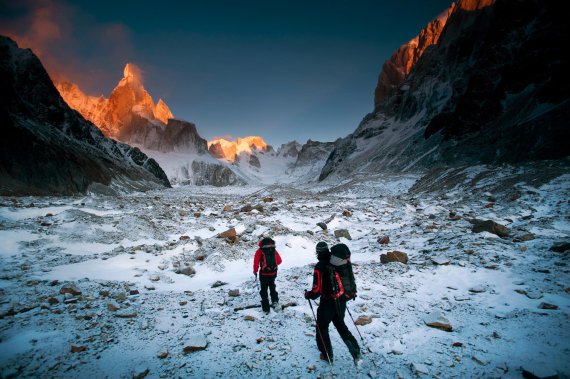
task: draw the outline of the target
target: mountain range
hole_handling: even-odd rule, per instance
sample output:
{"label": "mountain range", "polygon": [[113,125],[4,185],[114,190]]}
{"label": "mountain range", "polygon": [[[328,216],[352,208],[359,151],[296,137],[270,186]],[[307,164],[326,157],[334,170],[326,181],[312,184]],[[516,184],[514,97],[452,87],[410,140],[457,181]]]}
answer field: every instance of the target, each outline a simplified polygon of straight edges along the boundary
{"label": "mountain range", "polygon": [[[9,105],[8,119],[27,126],[20,109],[6,99],[28,97],[25,101],[29,113],[36,117],[36,124],[47,123],[70,136],[69,123],[81,125],[90,130],[79,134],[96,136],[90,143],[100,149],[105,143],[114,147],[102,149],[114,153],[113,159],[126,160],[130,165],[132,151],[145,157],[135,161],[151,167],[160,183],[208,185],[217,186],[282,182],[307,182],[319,180],[338,180],[360,173],[423,171],[444,166],[514,163],[536,160],[566,158],[570,152],[570,135],[567,121],[570,117],[570,82],[566,68],[570,63],[563,50],[570,28],[560,15],[564,13],[560,2],[549,0],[458,0],[427,25],[417,36],[397,49],[383,65],[375,89],[373,111],[365,116],[354,132],[333,142],[308,141],[302,145],[295,141],[283,145],[276,151],[259,136],[238,138],[233,141],[222,138],[207,141],[201,137],[195,124],[176,118],[161,98],[156,103],[144,87],[138,67],[131,63],[126,65],[122,77],[108,98],[88,96],[74,83],[58,82],[56,92],[40,64],[30,51],[19,51],[4,37],[3,46],[9,46],[11,62],[3,62],[5,82],[14,83],[10,94],[3,93],[3,103]],[[25,83],[15,79],[23,75],[12,67],[23,67],[22,55],[26,62],[34,61],[34,70],[41,71],[41,97]],[[15,178],[16,166],[8,164],[13,158],[7,149],[3,157],[3,172]],[[51,103],[67,116],[45,116]],[[84,191],[89,184],[66,187],[66,191]],[[44,108],[32,109],[29,105],[41,99]],[[36,135],[40,127],[27,127]],[[80,113],[72,114],[67,105]],[[100,131],[93,131],[91,121]],[[64,152],[53,154],[58,159]]]}

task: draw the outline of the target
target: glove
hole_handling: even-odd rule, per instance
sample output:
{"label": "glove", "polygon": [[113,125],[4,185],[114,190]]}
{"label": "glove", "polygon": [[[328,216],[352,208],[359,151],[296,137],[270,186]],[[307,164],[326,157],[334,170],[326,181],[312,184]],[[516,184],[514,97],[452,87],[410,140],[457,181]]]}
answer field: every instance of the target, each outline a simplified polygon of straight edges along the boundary
{"label": "glove", "polygon": [[306,290],[305,289],[304,295],[305,299],[309,299],[310,297],[310,292]]}
{"label": "glove", "polygon": [[256,273],[255,271],[254,276],[257,281],[257,272]]}

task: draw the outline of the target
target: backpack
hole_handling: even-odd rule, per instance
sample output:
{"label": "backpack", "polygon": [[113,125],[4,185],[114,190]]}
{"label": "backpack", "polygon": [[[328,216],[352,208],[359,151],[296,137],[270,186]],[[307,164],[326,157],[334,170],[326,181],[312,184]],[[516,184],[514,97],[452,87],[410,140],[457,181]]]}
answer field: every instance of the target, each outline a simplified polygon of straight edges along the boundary
{"label": "backpack", "polygon": [[330,268],[330,278],[332,286],[332,292],[335,299],[343,298],[346,300],[356,299],[357,289],[350,259],[351,252],[347,246],[341,243],[333,246],[331,249]]}
{"label": "backpack", "polygon": [[275,243],[272,239],[268,238],[263,238],[261,246],[262,255],[261,264],[261,271],[265,273],[272,273],[277,272],[276,251],[275,247]]}

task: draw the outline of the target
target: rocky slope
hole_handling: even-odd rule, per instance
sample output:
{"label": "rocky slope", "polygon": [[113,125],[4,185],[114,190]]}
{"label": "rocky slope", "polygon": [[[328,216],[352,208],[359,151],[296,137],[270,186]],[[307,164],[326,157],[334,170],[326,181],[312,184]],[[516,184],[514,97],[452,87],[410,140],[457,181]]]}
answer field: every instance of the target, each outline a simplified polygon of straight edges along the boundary
{"label": "rocky slope", "polygon": [[404,76],[400,83],[399,77],[385,84],[381,79],[376,94],[375,111],[365,117],[354,133],[338,141],[320,175],[321,180],[332,174],[343,176],[356,172],[400,171],[426,169],[446,165],[513,162],[541,159],[554,159],[566,157],[570,152],[570,131],[566,121],[570,116],[569,80],[567,72],[570,62],[563,48],[570,33],[568,25],[560,15],[564,13],[561,4],[555,1],[472,0],[459,2],[447,12],[447,18],[436,42],[437,26],[442,26],[441,17],[428,28],[434,33],[421,32],[433,37],[425,40],[435,42],[425,48],[413,65],[416,49],[401,67],[412,66],[406,76],[403,69],[395,70]]}
{"label": "rocky slope", "polygon": [[95,126],[69,107],[60,96],[38,58],[28,49],[19,49],[15,42],[6,37],[0,37],[0,62],[1,102],[0,115],[3,137],[0,143],[0,175],[2,179],[1,194],[70,194],[91,191],[102,191],[108,193],[127,190],[145,190],[162,187],[171,187],[168,179],[157,163],[135,148],[106,138]]}

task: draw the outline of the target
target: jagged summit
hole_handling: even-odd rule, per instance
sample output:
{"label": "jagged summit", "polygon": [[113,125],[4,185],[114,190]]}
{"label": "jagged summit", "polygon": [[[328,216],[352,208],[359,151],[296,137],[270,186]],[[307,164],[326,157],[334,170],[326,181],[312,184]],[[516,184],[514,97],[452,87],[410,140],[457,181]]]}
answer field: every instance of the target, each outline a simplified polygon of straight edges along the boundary
{"label": "jagged summit", "polygon": [[173,114],[161,98],[155,106],[154,101],[143,85],[142,69],[132,63],[127,63],[123,71],[123,77],[111,93],[108,99],[103,96],[96,97],[85,95],[76,84],[69,82],[56,82],[55,84],[61,95],[70,106],[80,112],[83,116],[96,125],[106,136],[128,141],[124,133],[138,116],[155,123],[166,125]]}
{"label": "jagged summit", "polygon": [[272,150],[271,146],[266,143],[261,136],[250,136],[242,138],[237,138],[234,142],[225,138],[217,138],[208,142],[208,150],[217,158],[225,159],[230,162],[234,162],[239,155],[243,153],[250,155],[257,151],[264,151]]}

